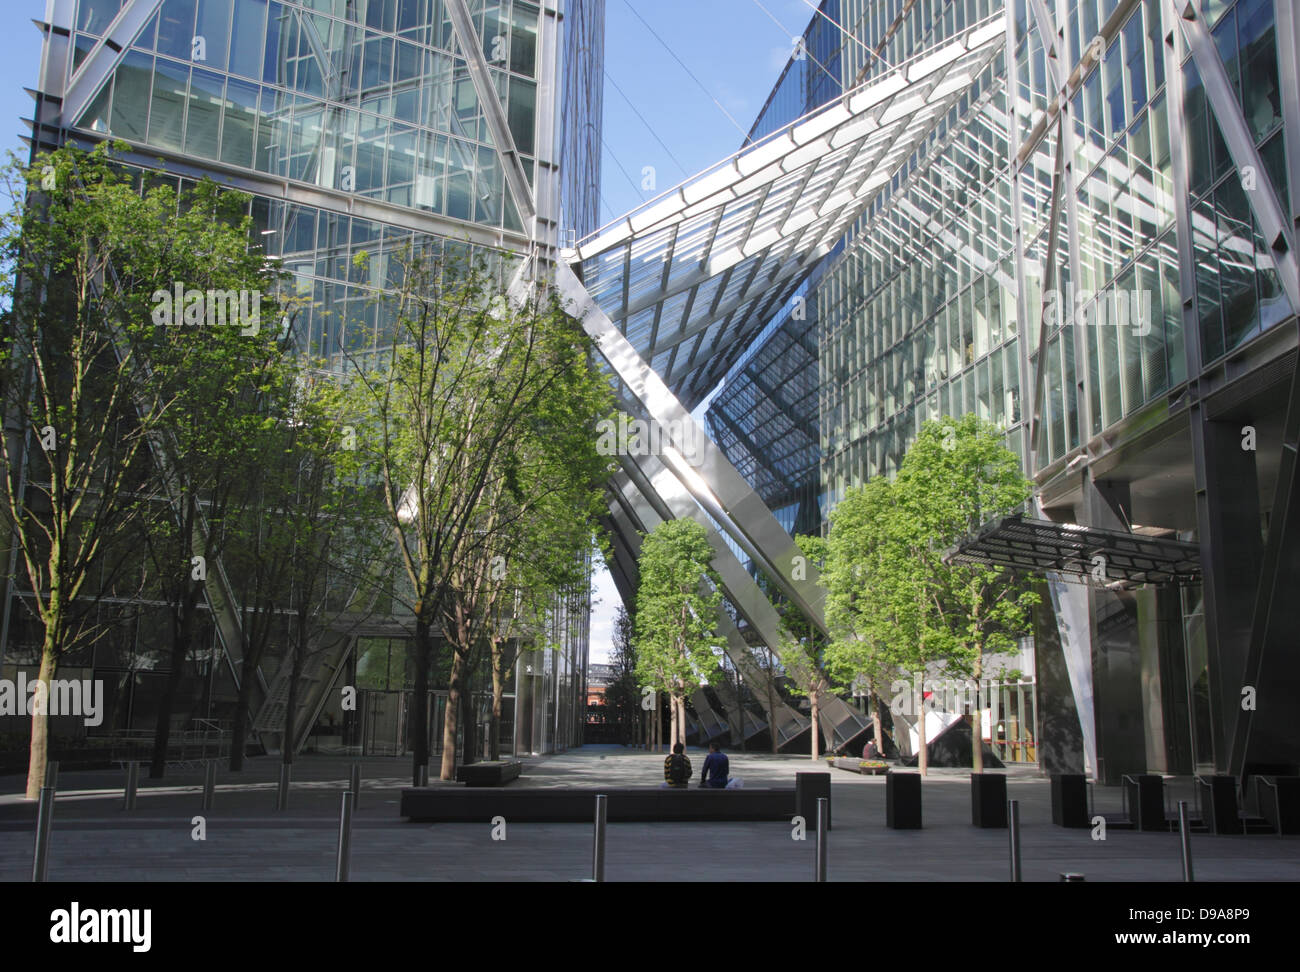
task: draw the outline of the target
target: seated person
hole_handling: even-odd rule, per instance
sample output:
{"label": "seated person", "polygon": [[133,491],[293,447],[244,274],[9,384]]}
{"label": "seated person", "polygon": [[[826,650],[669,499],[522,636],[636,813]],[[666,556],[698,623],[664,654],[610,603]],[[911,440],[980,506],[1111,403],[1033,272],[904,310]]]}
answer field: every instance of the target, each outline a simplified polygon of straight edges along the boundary
{"label": "seated person", "polygon": [[709,753],[703,765],[700,787],[717,788],[727,788],[728,783],[729,763],[727,756],[721,752],[719,744],[712,740],[709,744]]}
{"label": "seated person", "polygon": [[679,742],[674,745],[672,754],[665,758],[664,769],[665,781],[660,788],[686,788],[693,772],[689,758],[684,754],[685,746]]}
{"label": "seated person", "polygon": [[862,756],[863,760],[878,760],[882,758],[874,740],[869,740],[864,748]]}

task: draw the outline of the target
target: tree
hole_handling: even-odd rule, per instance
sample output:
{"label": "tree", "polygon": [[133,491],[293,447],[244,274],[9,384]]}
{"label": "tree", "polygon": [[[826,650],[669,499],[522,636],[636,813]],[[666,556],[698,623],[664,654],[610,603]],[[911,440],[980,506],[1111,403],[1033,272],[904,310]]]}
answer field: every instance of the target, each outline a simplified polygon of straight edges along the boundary
{"label": "tree", "polygon": [[1001,567],[955,565],[944,562],[945,551],[989,521],[1019,509],[1032,495],[1033,484],[1022,474],[1018,457],[1004,446],[1002,434],[991,424],[970,413],[963,418],[926,422],[904,459],[897,480],[901,511],[929,542],[919,554],[919,563],[925,574],[937,627],[947,636],[949,668],[969,676],[975,687],[971,705],[972,761],[976,773],[984,769],[979,719],[982,711],[981,684],[989,657],[1015,650],[1017,638],[1031,630],[1033,608],[1040,601],[1027,579]]}
{"label": "tree", "polygon": [[[5,345],[0,354],[0,383],[4,397],[6,426],[2,449],[5,466],[4,516],[34,596],[31,603],[43,629],[39,682],[47,695],[62,656],[93,637],[94,621],[77,624],[77,608],[95,600],[134,551],[121,538],[150,511],[139,497],[156,434],[176,404],[177,387],[156,381],[146,354],[158,331],[153,319],[159,290],[169,292],[175,282],[209,280],[214,272],[242,280],[242,261],[214,268],[223,252],[247,245],[247,233],[214,221],[210,210],[180,212],[175,193],[163,186],[138,192],[127,175],[112,165],[111,146],[101,145],[89,154],[68,146],[38,158],[28,170],[11,162],[4,176],[10,203],[0,223],[0,252],[4,261]],[[39,706],[33,715],[27,796],[35,799],[43,781],[48,753],[48,716]]]}
{"label": "tree", "polygon": [[930,590],[918,565],[918,552],[925,546],[914,525],[900,509],[898,492],[891,481],[881,478],[849,491],[832,512],[821,582],[827,588],[826,617],[832,637],[826,653],[828,666],[844,680],[866,673],[877,695],[886,677],[902,674],[909,692],[905,708],[895,716],[913,713],[917,716],[918,762],[923,775],[928,767],[923,676],[919,685],[912,681],[913,673],[924,673],[928,666],[943,657],[942,634],[932,626]]}
{"label": "tree", "polygon": [[428,762],[427,697],[436,636],[440,633],[452,649],[442,774],[454,773],[454,749],[461,697],[481,635],[478,621],[493,567],[487,538],[499,532],[493,502],[515,491],[520,467],[509,460],[538,417],[556,411],[553,403],[580,368],[586,375],[591,367],[591,344],[576,321],[549,295],[534,295],[515,307],[505,298],[499,276],[485,265],[411,249],[388,260],[394,336],[391,347],[370,359],[352,359],[359,446],[373,464],[406,580],[405,598],[413,615],[415,704],[412,722],[415,779]]}
{"label": "tree", "polygon": [[[794,691],[809,699],[811,728],[811,759],[816,760],[820,757],[821,729],[821,703],[832,690],[834,680],[825,658],[826,639],[808,619],[784,598],[779,598],[777,602],[778,612],[782,620],[782,644],[780,654],[786,670],[792,680]],[[795,536],[796,545],[809,562],[821,568],[826,559],[827,543],[823,538],[805,535]]]}
{"label": "tree", "polygon": [[[926,422],[906,456],[896,480],[877,479],[849,492],[832,513],[822,580],[827,589],[827,619],[833,638],[827,654],[841,677],[866,676],[880,706],[880,687],[890,676],[901,675],[909,682],[902,714],[916,715],[922,773],[927,765],[925,714],[935,704],[924,697],[925,672],[933,665],[974,677],[977,687],[989,655],[1013,648],[1016,636],[1027,629],[1037,596],[1023,580],[996,568],[968,567],[944,563],[946,549],[989,519],[1006,514],[1028,499],[1032,487],[1019,471],[1019,459],[1003,447],[1000,433],[991,425],[972,416]],[[983,768],[979,727],[972,724],[972,759],[976,772]],[[981,709],[977,690],[972,716]]]}
{"label": "tree", "polygon": [[711,564],[713,554],[705,528],[690,518],[664,521],[645,537],[639,561],[640,584],[637,596],[636,618],[637,674],[641,684],[669,695],[671,718],[671,744],[685,741],[685,698],[708,679],[716,679],[721,674],[713,648],[719,642],[715,612],[721,600],[720,581]]}
{"label": "tree", "polygon": [[[167,604],[171,623],[170,663],[158,711],[150,776],[163,776],[177,695],[189,655],[194,650],[211,573],[216,571],[245,506],[252,501],[265,450],[271,447],[293,365],[288,343],[281,338],[277,303],[265,299],[285,276],[251,241],[253,237],[248,195],[221,189],[206,179],[181,198],[167,185],[151,189],[147,198],[157,209],[165,238],[158,246],[160,261],[173,269],[172,277],[155,291],[149,321],[138,330],[137,353],[150,382],[170,403],[152,429],[154,509],[160,513],[142,522],[143,536],[162,600]],[[245,680],[254,674],[245,666]]]}
{"label": "tree", "polygon": [[[377,568],[392,560],[391,534],[383,528],[382,508],[353,450],[355,430],[346,426],[340,391],[332,376],[303,362],[277,400],[281,407],[250,477],[253,499],[236,522],[227,556],[242,580],[244,648],[231,751],[231,770],[241,769],[250,713],[251,687],[274,630],[285,637],[287,695],[281,751],[284,762],[293,762],[299,687],[306,664],[322,647],[323,637],[346,637],[350,629],[368,618],[382,581],[376,578]],[[279,627],[288,618],[287,630]]]}
{"label": "tree", "polygon": [[[608,382],[595,368],[588,342],[573,320],[553,306],[526,319],[536,348],[534,370],[547,376],[530,391],[530,413],[509,432],[495,458],[473,519],[472,540],[452,569],[455,579],[446,597],[443,624],[456,658],[463,658],[461,690],[466,701],[471,697],[470,677],[478,670],[476,652],[486,648],[492,678],[491,751],[495,754],[506,678],[519,655],[507,652],[507,643],[542,639],[550,617],[568,603],[571,592],[587,585],[598,522],[604,503],[603,486],[613,468],[610,458],[599,453],[594,430],[611,413],[613,400]],[[454,777],[456,716],[449,704],[444,728],[443,779]],[[465,715],[466,762],[474,757],[469,743],[472,721]]]}
{"label": "tree", "polygon": [[640,724],[642,711],[639,688],[636,677],[637,658],[634,640],[634,622],[624,606],[620,606],[615,617],[611,655],[612,679],[605,692],[605,703],[612,719],[618,725],[620,738],[625,746],[641,740]]}

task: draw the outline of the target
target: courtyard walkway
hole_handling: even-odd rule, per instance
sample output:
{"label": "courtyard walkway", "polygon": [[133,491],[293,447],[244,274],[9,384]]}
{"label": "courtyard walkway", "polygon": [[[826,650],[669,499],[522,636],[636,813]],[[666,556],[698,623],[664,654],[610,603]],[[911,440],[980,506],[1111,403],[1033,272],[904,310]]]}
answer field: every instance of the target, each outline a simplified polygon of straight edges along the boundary
{"label": "courtyard walkway", "polygon": [[[274,811],[278,762],[272,758],[251,759],[244,774],[219,773],[215,809],[201,813],[201,772],[178,773],[158,782],[142,780],[136,811],[122,811],[123,773],[112,770],[61,773],[48,872],[51,881],[332,881],[339,805],[351,760],[305,756],[296,764],[289,810]],[[353,826],[352,880],[360,881],[568,881],[590,876],[591,826],[584,824],[507,823],[505,840],[493,840],[490,824],[413,824],[398,818],[399,791],[410,781],[408,759],[363,759],[363,793]],[[832,881],[1007,880],[1007,831],[971,827],[968,770],[933,770],[923,785],[924,831],[892,831],[885,827],[885,780],[831,769],[833,784],[829,876]],[[791,825],[782,822],[616,823],[608,827],[606,875],[610,881],[808,881],[814,876],[815,834],[793,841]],[[1021,806],[1023,875],[1026,881],[1056,881],[1060,872],[1082,872],[1089,881],[1180,881],[1181,870],[1178,835],[1110,830],[1105,840],[1093,840],[1089,830],[1067,830],[1051,825],[1049,783],[1029,767],[1008,770],[1008,795]],[[589,746],[561,755],[527,758],[519,787],[659,785],[663,756],[611,746]],[[1300,838],[1196,836],[1192,839],[1196,876],[1201,881],[1300,880]],[[37,807],[22,797],[23,776],[0,776],[0,881],[27,881],[30,876]],[[793,785],[795,772],[827,768],[806,758],[730,752],[731,773],[753,786]],[[1096,788],[1095,811],[1118,813],[1122,802],[1117,788]],[[705,754],[691,750],[696,779]],[[200,814],[207,839],[192,839]]]}

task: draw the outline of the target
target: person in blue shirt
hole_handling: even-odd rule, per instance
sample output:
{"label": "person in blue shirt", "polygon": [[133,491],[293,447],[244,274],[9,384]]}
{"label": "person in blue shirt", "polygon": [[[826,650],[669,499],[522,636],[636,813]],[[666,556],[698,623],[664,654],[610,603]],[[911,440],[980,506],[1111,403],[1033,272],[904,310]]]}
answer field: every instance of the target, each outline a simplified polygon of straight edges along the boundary
{"label": "person in blue shirt", "polygon": [[701,787],[718,788],[727,788],[729,776],[729,762],[727,756],[721,752],[719,744],[714,741],[709,743],[709,753],[704,761],[700,785]]}

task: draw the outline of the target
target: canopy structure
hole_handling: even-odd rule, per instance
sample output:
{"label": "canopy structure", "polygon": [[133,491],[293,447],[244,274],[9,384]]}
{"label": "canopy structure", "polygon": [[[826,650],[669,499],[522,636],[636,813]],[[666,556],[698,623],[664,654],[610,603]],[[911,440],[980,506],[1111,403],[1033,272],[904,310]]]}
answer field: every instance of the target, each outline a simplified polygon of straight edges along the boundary
{"label": "canopy structure", "polygon": [[616,221],[561,254],[578,274],[596,303],[688,409],[698,403],[727,371],[770,317],[840,239],[997,54],[1005,40],[1005,16],[1000,14],[968,29],[951,42],[888,70],[829,104],[739,152]]}
{"label": "canopy structure", "polygon": [[945,562],[964,565],[988,565],[1041,574],[1051,572],[1073,578],[1108,584],[1195,584],[1201,577],[1199,546],[1193,543],[1030,518],[1018,514],[998,519],[950,549],[945,555]]}

